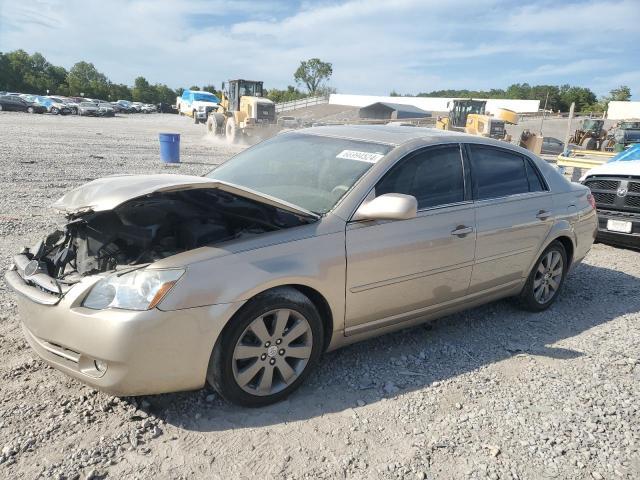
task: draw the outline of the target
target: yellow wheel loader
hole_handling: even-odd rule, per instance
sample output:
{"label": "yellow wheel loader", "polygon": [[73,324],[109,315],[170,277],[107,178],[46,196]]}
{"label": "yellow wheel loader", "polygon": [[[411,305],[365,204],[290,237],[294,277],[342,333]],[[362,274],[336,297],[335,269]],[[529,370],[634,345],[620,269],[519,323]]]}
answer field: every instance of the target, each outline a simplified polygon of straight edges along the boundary
{"label": "yellow wheel loader", "polygon": [[504,140],[509,140],[505,127],[506,123],[517,124],[517,114],[511,110],[503,109],[497,109],[492,116],[486,113],[486,100],[461,99],[449,101],[449,116],[437,118],[436,127],[440,129],[458,131],[480,136],[489,137]]}
{"label": "yellow wheel loader", "polygon": [[275,134],[280,128],[276,122],[275,103],[263,96],[263,82],[238,79],[229,81],[226,89],[223,81],[221,100],[217,109],[211,112],[207,119],[207,128],[210,133],[217,136],[224,136],[228,142],[235,143],[243,137],[251,137],[266,138]]}

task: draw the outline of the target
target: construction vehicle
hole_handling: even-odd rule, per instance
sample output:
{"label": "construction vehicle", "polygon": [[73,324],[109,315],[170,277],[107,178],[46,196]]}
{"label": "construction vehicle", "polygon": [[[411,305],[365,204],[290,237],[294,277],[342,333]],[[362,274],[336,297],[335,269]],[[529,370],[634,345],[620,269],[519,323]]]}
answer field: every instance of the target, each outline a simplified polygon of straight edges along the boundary
{"label": "construction vehicle", "polygon": [[517,124],[517,113],[506,109],[498,109],[491,115],[486,112],[486,100],[460,99],[448,102],[449,113],[449,117],[438,117],[435,127],[444,130],[451,130],[464,132],[475,135],[510,141],[510,137],[507,135],[505,127],[506,123]]}
{"label": "construction vehicle", "polygon": [[601,143],[600,150],[610,152],[621,152],[630,145],[640,143],[640,120],[633,119],[635,120],[624,120],[619,122],[609,129]]}
{"label": "construction vehicle", "polygon": [[602,150],[608,133],[604,130],[604,120],[600,119],[593,119],[587,118],[582,121],[580,126],[569,139],[569,143],[579,146],[587,150]]}
{"label": "construction vehicle", "polygon": [[247,136],[251,137],[266,138],[276,133],[280,128],[277,124],[274,102],[263,97],[263,82],[238,79],[228,81],[227,90],[223,81],[221,100],[216,110],[212,111],[207,118],[207,128],[210,133],[217,136],[224,136],[231,143],[235,143],[241,138]]}

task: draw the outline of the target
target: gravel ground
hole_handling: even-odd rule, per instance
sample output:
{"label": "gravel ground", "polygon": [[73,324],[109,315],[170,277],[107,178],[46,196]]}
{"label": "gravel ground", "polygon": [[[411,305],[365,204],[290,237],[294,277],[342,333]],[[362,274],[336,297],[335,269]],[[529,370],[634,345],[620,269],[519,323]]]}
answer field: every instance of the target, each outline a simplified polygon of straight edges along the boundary
{"label": "gravel ground", "polygon": [[[0,478],[220,478],[523,479],[632,479],[640,477],[640,253],[596,244],[584,263],[572,273],[558,302],[549,311],[539,314],[524,313],[506,300],[442,319],[429,326],[406,330],[326,354],[316,375],[287,401],[258,411],[228,406],[209,390],[138,398],[115,398],[93,390],[44,365],[31,352],[22,337],[13,296],[0,281]],[[181,132],[183,164],[169,171],[202,174],[240,149],[206,141],[203,128],[177,116],[151,115],[103,119],[28,115],[0,113],[0,173],[3,191],[0,200],[0,268],[6,268],[13,253],[23,245],[31,245],[58,222],[46,207],[70,188],[100,176],[122,172],[163,172],[169,170],[158,162],[157,132]]]}

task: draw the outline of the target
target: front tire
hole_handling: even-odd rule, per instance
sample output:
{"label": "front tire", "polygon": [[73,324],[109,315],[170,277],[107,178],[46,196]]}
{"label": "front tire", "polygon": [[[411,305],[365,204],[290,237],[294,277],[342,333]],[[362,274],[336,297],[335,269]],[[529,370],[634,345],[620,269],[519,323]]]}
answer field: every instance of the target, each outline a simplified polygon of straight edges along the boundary
{"label": "front tire", "polygon": [[194,124],[198,124],[199,122],[197,115],[197,111],[195,110],[193,110],[193,118]]}
{"label": "front tire", "polygon": [[556,300],[564,282],[568,268],[567,255],[564,246],[558,241],[553,241],[545,250],[538,259],[535,264],[519,297],[522,307],[529,311],[538,312],[545,310],[551,306]]}
{"label": "front tire", "polygon": [[34,109],[33,107],[28,107],[27,109],[27,113],[32,114],[33,114],[35,110]]}
{"label": "front tire", "polygon": [[283,287],[264,292],[247,303],[234,317],[218,339],[212,353],[207,374],[207,382],[227,401],[242,406],[255,407],[265,406],[282,400],[298,388],[319,361],[324,340],[324,333],[321,319],[313,303],[299,291],[289,287]]}
{"label": "front tire", "polygon": [[595,149],[597,145],[597,141],[593,137],[589,137],[585,139],[584,139],[582,143],[583,148],[587,150],[593,150]]}
{"label": "front tire", "polygon": [[229,118],[226,123],[225,134],[226,139],[228,143],[236,143],[238,138],[238,130],[234,118]]}
{"label": "front tire", "polygon": [[56,115],[58,115],[59,112],[58,109],[59,108],[53,107],[51,109],[51,114]]}

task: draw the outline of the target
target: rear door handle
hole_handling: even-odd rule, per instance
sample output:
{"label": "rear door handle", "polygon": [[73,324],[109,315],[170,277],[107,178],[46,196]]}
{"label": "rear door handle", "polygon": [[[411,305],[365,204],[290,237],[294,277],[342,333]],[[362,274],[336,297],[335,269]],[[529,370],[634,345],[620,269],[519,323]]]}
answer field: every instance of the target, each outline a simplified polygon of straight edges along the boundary
{"label": "rear door handle", "polygon": [[545,220],[549,218],[551,215],[552,214],[548,211],[544,210],[540,210],[535,217],[541,220]]}
{"label": "rear door handle", "polygon": [[451,232],[451,235],[458,236],[462,237],[473,232],[474,231],[473,227],[463,226],[458,226],[456,229]]}

